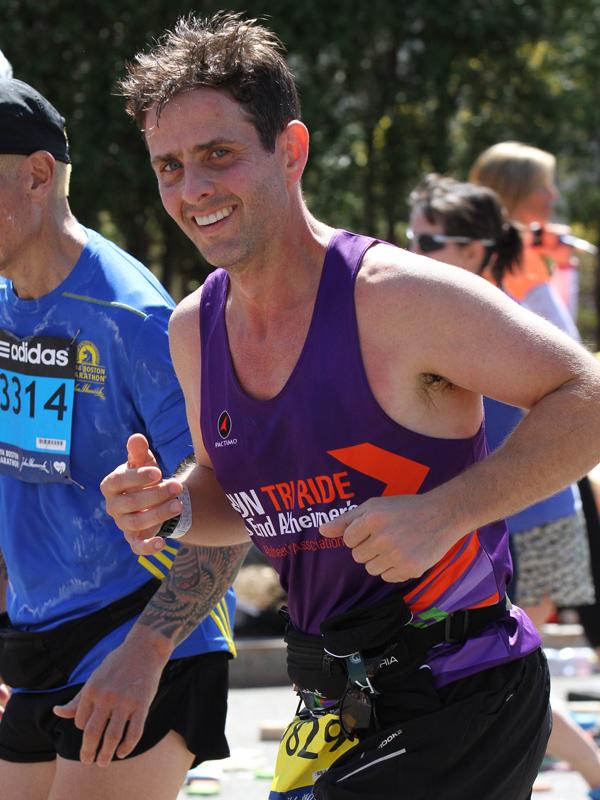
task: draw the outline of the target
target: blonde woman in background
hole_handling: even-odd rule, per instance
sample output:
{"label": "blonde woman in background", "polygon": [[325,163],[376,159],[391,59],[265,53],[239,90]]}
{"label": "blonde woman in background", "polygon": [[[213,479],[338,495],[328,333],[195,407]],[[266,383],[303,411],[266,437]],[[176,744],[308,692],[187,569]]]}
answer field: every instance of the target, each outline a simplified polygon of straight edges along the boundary
{"label": "blonde woman in background", "polygon": [[[588,243],[573,237],[568,226],[551,222],[555,206],[560,195],[556,185],[556,159],[550,152],[515,141],[506,141],[493,145],[478,156],[468,176],[471,182],[492,188],[499,196],[511,219],[521,226],[524,248],[521,270],[507,279],[505,289],[521,303],[525,300],[528,307],[545,317],[552,311],[552,304],[547,297],[547,284],[553,288],[573,319],[577,316],[578,288],[578,260],[575,254],[575,249],[589,249]],[[530,304],[540,306],[533,309]],[[571,335],[575,335],[574,326]]]}

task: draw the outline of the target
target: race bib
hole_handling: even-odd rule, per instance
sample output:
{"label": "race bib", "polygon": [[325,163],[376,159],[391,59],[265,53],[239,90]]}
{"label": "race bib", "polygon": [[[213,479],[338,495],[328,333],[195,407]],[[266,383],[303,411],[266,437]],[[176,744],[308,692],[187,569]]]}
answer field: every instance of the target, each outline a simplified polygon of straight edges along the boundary
{"label": "race bib", "polygon": [[321,773],[326,770],[343,754],[358,744],[358,739],[351,741],[345,737],[342,731],[338,714],[331,713],[305,719],[296,716],[284,733],[279,747],[269,800],[314,800],[312,786]]}
{"label": "race bib", "polygon": [[0,473],[28,482],[71,482],[70,461],[76,358],[76,344],[68,339],[42,336],[22,339],[0,329]]}

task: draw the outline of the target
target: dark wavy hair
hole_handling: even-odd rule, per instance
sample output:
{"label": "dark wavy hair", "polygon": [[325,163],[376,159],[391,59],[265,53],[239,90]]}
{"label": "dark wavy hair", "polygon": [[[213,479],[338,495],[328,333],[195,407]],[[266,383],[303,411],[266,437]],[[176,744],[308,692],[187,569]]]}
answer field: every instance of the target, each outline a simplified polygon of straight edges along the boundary
{"label": "dark wavy hair", "polygon": [[488,265],[496,285],[501,286],[505,273],[519,270],[523,247],[519,230],[508,218],[507,214],[497,194],[490,188],[431,173],[410,193],[409,202],[412,211],[420,211],[430,223],[441,225],[444,233],[448,235],[493,240],[495,244],[487,246],[483,262],[479,268],[480,275]]}
{"label": "dark wavy hair", "polygon": [[263,147],[273,153],[277,136],[291,120],[300,118],[300,105],[293,76],[282,54],[283,46],[275,34],[254,19],[244,19],[241,13],[220,12],[211,18],[199,18],[193,14],[180,18],[173,29],[166,32],[147,53],[138,53],[127,67],[126,77],[117,85],[126,100],[126,110],[136,121],[140,130],[144,129],[146,112],[154,106],[158,117],[167,102],[182,92],[204,87],[225,91],[242,106],[256,129]]}

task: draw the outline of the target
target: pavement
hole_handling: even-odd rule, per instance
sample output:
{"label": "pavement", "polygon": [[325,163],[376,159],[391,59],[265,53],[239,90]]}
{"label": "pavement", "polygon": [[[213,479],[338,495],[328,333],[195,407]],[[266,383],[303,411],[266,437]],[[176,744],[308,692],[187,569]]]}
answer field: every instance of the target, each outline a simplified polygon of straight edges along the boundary
{"label": "pavement", "polygon": [[[292,717],[297,705],[297,698],[288,686],[265,686],[256,688],[234,688],[230,690],[227,732],[232,757],[220,762],[211,762],[202,766],[205,773],[218,779],[218,783],[213,787],[219,791],[214,796],[224,800],[267,800],[270,786],[269,778],[256,776],[271,774],[274,765],[278,746],[277,741],[263,741],[260,730],[283,728]],[[567,692],[573,690],[600,693],[600,672],[593,672],[597,667],[591,650],[581,647],[571,652],[553,642],[554,647],[547,649],[554,672],[568,673],[552,677],[553,702],[565,700]],[[539,789],[532,794],[535,800],[588,800],[586,784],[580,776],[572,771],[543,771],[538,779]],[[178,800],[189,800],[190,795],[181,790]],[[586,663],[586,653],[590,656]],[[600,703],[598,717],[600,721]]]}

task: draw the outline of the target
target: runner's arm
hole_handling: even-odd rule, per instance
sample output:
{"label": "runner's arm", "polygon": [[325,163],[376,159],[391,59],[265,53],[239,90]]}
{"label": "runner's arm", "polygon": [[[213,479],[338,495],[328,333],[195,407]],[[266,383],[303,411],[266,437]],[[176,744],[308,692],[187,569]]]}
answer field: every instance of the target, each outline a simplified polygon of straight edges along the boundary
{"label": "runner's arm", "polygon": [[[203,443],[200,428],[200,339],[198,325],[199,291],[183,300],[172,315],[169,330],[172,360],[185,397],[187,418],[194,446],[196,463],[184,475],[164,480],[156,464],[133,469],[126,464],[120,466],[102,481],[101,488],[106,500],[106,509],[122,532],[136,554],[150,554],[165,547],[164,540],[156,535],[161,523],[180,513],[183,506],[178,498],[185,483],[189,491],[192,507],[192,526],[182,539],[186,544],[219,547],[248,543],[248,532],[239,515],[231,506],[216,479]],[[144,438],[137,434],[128,441],[128,450],[133,446],[148,446]]]}
{"label": "runner's arm", "polygon": [[80,757],[83,764],[109,765],[115,752],[120,759],[132,752],[142,735],[150,704],[155,697],[161,674],[173,651],[212,610],[233,582],[249,547],[248,543],[224,548],[181,547],[170,571],[121,645],[109,654],[91,676],[78,694],[68,704],[54,708],[57,716],[74,719],[75,724],[83,733]]}
{"label": "runner's arm", "polygon": [[[418,577],[436,562],[466,533],[513,513],[577,480],[600,460],[600,372],[598,363],[586,350],[541,318],[523,309],[492,286],[463,270],[452,270],[423,258],[407,255],[408,275],[381,281],[383,291],[372,291],[371,304],[360,319],[395,369],[404,370],[405,381],[413,381],[415,404],[421,402],[423,424],[447,424],[449,408],[460,411],[461,392],[472,411],[472,397],[483,395],[530,410],[503,446],[459,475],[422,495],[374,498],[321,529],[326,536],[341,536],[368,572],[393,582]],[[423,375],[441,376],[447,388],[433,398],[423,387]],[[393,418],[397,409],[383,407]]]}

